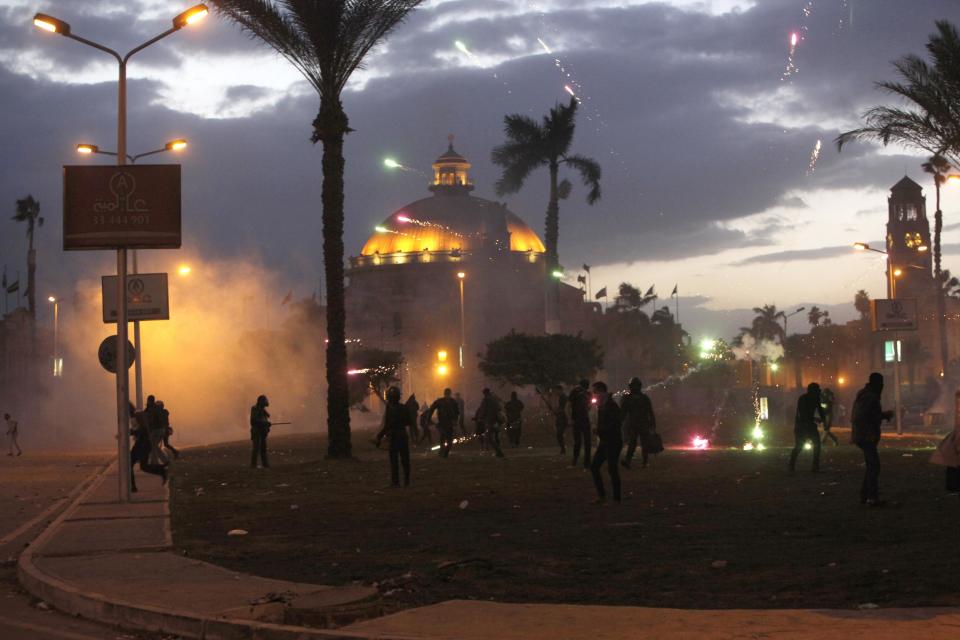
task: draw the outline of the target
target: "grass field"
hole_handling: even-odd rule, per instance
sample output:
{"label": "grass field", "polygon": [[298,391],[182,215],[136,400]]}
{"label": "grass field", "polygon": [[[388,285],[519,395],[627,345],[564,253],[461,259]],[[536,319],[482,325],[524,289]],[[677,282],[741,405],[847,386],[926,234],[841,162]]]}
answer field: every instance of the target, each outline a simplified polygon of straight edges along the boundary
{"label": "grass field", "polygon": [[[624,500],[621,505],[591,506],[594,491],[589,474],[559,456],[544,432],[522,449],[507,449],[505,460],[480,453],[474,442],[459,446],[447,461],[421,449],[413,454],[413,485],[407,489],[390,489],[386,452],[375,450],[362,435],[355,435],[356,461],[324,461],[325,442],[318,436],[271,437],[272,469],[247,469],[249,442],[238,442],[189,450],[174,466],[172,500],[174,543],[191,556],[258,575],[327,584],[377,583],[389,604],[401,608],[460,597],[503,601],[641,605],[690,608],[853,607],[871,602],[881,606],[960,605],[960,552],[960,502],[943,491],[943,469],[928,464],[929,449],[908,448],[909,441],[881,449],[883,498],[901,503],[886,509],[869,509],[857,504],[862,465],[859,450],[849,445],[824,450],[823,472],[812,475],[806,453],[795,476],[786,474],[787,449],[775,448],[762,452],[668,450],[649,469],[623,471]],[[227,537],[228,530],[247,529],[244,537]]]}

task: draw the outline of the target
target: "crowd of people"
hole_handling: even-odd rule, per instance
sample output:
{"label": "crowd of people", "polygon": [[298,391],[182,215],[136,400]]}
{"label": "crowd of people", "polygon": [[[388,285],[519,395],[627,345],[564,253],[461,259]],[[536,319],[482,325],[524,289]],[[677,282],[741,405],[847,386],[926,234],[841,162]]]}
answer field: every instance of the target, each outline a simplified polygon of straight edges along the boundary
{"label": "crowd of people", "polygon": [[179,451],[169,442],[173,431],[170,421],[170,413],[162,401],[158,401],[150,394],[143,409],[138,411],[132,403],[130,407],[131,434],[135,440],[130,453],[130,487],[132,492],[138,492],[133,468],[139,464],[140,471],[160,476],[164,485],[167,481],[167,468],[170,463],[169,451],[175,459],[179,457]]}

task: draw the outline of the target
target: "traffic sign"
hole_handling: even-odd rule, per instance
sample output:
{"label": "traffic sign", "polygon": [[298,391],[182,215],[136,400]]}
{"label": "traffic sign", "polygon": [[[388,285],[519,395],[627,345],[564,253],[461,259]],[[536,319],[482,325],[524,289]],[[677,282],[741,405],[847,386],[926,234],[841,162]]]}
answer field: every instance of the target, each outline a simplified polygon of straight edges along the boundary
{"label": "traffic sign", "polygon": [[917,330],[917,299],[897,299],[879,299],[871,300],[872,316],[872,327],[874,331],[910,331]]}
{"label": "traffic sign", "polygon": [[[117,335],[111,335],[104,339],[100,345],[98,352],[98,356],[100,363],[104,369],[111,373],[116,373],[118,356],[117,349]],[[133,364],[136,357],[134,345],[127,341],[127,370]]]}
{"label": "traffic sign", "polygon": [[[129,321],[169,320],[168,279],[167,273],[153,273],[149,274],[131,274],[126,277],[127,316]],[[117,276],[102,276],[102,311],[104,323],[117,323]]]}

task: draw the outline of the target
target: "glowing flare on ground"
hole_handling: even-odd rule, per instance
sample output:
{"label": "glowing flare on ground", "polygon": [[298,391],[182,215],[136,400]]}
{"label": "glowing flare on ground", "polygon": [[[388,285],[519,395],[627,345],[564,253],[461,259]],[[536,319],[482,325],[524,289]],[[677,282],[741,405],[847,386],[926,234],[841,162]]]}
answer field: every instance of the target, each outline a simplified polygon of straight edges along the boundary
{"label": "glowing flare on ground", "polygon": [[695,435],[692,441],[692,448],[700,450],[705,450],[709,448],[709,440],[705,439],[698,435]]}

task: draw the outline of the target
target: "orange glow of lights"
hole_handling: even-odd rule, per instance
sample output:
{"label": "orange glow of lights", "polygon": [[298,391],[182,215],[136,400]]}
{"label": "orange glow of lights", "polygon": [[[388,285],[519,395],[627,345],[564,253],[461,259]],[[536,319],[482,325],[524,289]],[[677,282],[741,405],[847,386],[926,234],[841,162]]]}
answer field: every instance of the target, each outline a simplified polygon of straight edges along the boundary
{"label": "orange glow of lights", "polygon": [[49,296],[48,299],[49,302],[53,303],[57,301],[55,297],[53,296]]}
{"label": "orange glow of lights", "polygon": [[189,275],[192,271],[192,268],[188,265],[181,265],[178,269],[178,274],[181,276],[185,276]]}
{"label": "orange glow of lights", "polygon": [[182,28],[197,23],[209,14],[209,10],[207,6],[203,4],[199,4],[176,16],[173,20],[174,28]]}
{"label": "orange glow of lights", "polygon": [[33,20],[34,26],[42,30],[52,33],[57,33],[65,36],[70,34],[70,25],[63,21],[41,13],[37,13]]}
{"label": "orange glow of lights", "polygon": [[443,364],[437,366],[437,374],[441,376],[446,376],[449,370],[447,365]]}
{"label": "orange glow of lights", "polygon": [[845,377],[841,377],[843,376],[839,377],[838,377],[837,381],[839,385],[843,386],[846,382],[846,381]]}
{"label": "orange glow of lights", "polygon": [[90,154],[97,153],[99,149],[96,145],[81,143],[76,146],[76,151],[81,154]]}
{"label": "orange glow of lights", "polygon": [[868,245],[865,243],[859,242],[855,242],[852,247],[856,250],[863,251],[867,249]]}
{"label": "orange glow of lights", "polygon": [[437,352],[437,357],[438,361],[443,362],[447,360],[448,355],[447,351],[443,350],[441,350]]}
{"label": "orange glow of lights", "polygon": [[166,143],[165,148],[166,150],[175,151],[179,151],[186,148],[188,145],[187,141],[181,138],[172,140]]}
{"label": "orange glow of lights", "polygon": [[895,268],[893,272],[893,275],[896,277],[900,277],[902,274],[903,273],[901,269],[897,268]]}
{"label": "orange glow of lights", "polygon": [[457,275],[458,278],[462,280],[463,279],[464,279],[466,275],[465,272],[458,272]]}

